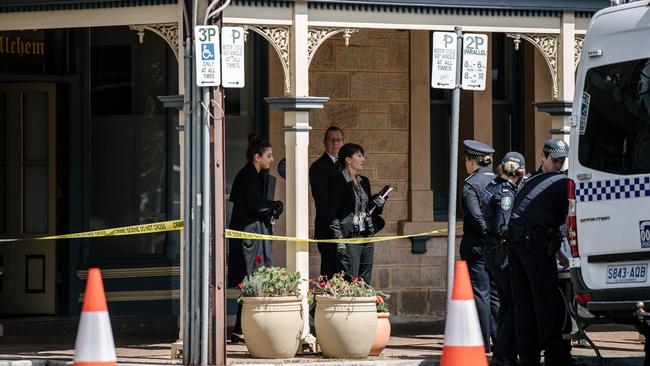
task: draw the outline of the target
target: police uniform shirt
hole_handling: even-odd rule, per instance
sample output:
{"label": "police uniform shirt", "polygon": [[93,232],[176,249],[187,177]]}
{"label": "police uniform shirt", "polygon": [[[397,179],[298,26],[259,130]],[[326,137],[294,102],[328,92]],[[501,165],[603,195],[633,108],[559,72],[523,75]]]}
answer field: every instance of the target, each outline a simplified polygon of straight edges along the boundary
{"label": "police uniform shirt", "polygon": [[487,228],[482,212],[482,205],[480,200],[485,188],[496,176],[489,167],[481,167],[465,180],[463,188],[464,232],[463,239],[469,234],[479,243],[482,234]]}
{"label": "police uniform shirt", "polygon": [[501,236],[503,229],[508,223],[514,202],[516,186],[505,178],[497,177],[486,186],[483,200],[485,201],[484,211],[484,219],[490,233],[496,236]]}
{"label": "police uniform shirt", "polygon": [[[558,229],[564,222],[568,211],[568,197],[567,176],[559,172],[552,173],[543,173],[537,174],[527,180],[523,187],[519,188],[512,212],[512,222],[525,226],[533,226]],[[550,179],[549,182],[543,182]]]}

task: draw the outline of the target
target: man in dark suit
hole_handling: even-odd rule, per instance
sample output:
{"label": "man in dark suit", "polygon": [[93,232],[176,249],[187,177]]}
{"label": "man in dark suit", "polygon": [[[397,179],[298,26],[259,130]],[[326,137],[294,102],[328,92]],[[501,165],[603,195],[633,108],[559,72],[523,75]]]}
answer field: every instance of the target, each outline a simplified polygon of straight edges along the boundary
{"label": "man in dark suit", "polygon": [[[328,216],[328,202],[330,201],[328,194],[333,181],[339,172],[336,168],[335,164],[339,150],[344,143],[344,136],[342,130],[338,127],[334,126],[330,126],[324,134],[323,143],[325,151],[322,156],[311,165],[309,171],[309,178],[312,196],[314,200],[316,209],[314,238],[319,239],[327,239],[332,238],[331,232],[329,226],[331,220]],[[338,261],[336,257],[336,245],[325,243],[318,243],[318,249],[321,256],[320,275],[331,277],[338,269]]]}

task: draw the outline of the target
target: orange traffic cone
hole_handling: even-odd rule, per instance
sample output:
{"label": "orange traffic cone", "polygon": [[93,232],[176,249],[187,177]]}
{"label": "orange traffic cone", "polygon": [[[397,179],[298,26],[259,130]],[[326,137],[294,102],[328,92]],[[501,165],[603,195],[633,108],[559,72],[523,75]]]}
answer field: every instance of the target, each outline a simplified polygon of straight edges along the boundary
{"label": "orange traffic cone", "polygon": [[115,348],[107,306],[100,270],[96,268],[89,269],[81,316],[75,346],[75,350],[73,366],[117,366]]}
{"label": "orange traffic cone", "polygon": [[481,330],[466,262],[456,260],[453,290],[451,301],[448,303],[443,352],[441,362],[441,366],[488,366]]}

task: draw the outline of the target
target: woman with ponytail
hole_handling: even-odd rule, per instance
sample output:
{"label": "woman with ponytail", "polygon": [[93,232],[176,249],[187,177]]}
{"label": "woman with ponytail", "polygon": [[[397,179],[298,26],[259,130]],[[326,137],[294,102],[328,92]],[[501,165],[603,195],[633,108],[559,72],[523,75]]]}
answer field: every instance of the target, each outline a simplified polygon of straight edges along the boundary
{"label": "woman with ponytail", "polygon": [[[260,234],[272,234],[272,220],[278,218],[284,209],[281,201],[267,200],[265,189],[265,182],[268,177],[268,171],[274,160],[270,143],[262,139],[257,134],[251,133],[248,139],[247,157],[248,163],[238,172],[232,186],[229,199],[233,206],[229,229]],[[234,239],[229,239],[228,276],[228,287],[238,286],[243,280],[246,275],[250,274],[258,267],[264,266],[269,267],[273,266],[272,245],[271,240]],[[241,326],[241,304],[239,304],[236,321],[231,338],[231,342],[238,343],[243,341]]]}
{"label": "woman with ponytail", "polygon": [[483,252],[486,266],[496,287],[499,299],[499,312],[497,318],[497,337],[494,343],[493,358],[493,365],[517,365],[517,343],[515,335],[515,327],[514,306],[510,281],[509,266],[506,247],[508,246],[506,231],[514,201],[517,185],[525,173],[525,159],[519,152],[508,152],[502,160],[497,170],[499,175],[485,188],[483,214],[489,232],[484,238],[484,245]]}
{"label": "woman with ponytail", "polygon": [[465,140],[463,143],[465,147],[465,166],[469,177],[465,179],[463,187],[463,198],[462,202],[464,215],[463,224],[463,235],[460,246],[460,257],[467,262],[482,332],[486,352],[490,352],[491,339],[496,341],[496,319],[498,311],[498,299],[496,290],[486,268],[483,253],[483,238],[487,233],[487,226],[483,217],[481,200],[485,187],[496,177],[490,166],[494,149],[488,145],[474,140]]}

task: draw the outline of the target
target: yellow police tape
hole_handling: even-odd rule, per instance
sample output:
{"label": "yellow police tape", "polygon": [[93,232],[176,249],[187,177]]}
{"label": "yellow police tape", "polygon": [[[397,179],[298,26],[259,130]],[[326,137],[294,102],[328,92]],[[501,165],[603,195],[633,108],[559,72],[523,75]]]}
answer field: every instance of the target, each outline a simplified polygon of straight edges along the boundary
{"label": "yellow police tape", "polygon": [[[98,230],[85,232],[32,238],[18,239],[0,239],[0,243],[5,242],[12,242],[30,240],[47,240],[88,238],[133,235],[182,230],[184,226],[184,220],[173,220],[169,221]],[[313,239],[274,235],[268,235],[245,232],[228,229],[225,230],[225,237],[231,239],[273,240],[280,241],[322,243],[333,243],[354,244],[371,243],[422,236],[432,236],[443,233],[449,230],[446,228],[416,234],[392,236],[383,236],[341,239]],[[462,225],[458,225],[456,229],[462,229]]]}
{"label": "yellow police tape", "polygon": [[0,242],[10,242],[32,240],[43,240],[66,239],[89,238],[115,236],[133,235],[159,232],[183,230],[184,224],[183,220],[173,220],[161,222],[129,226],[76,233],[33,238],[15,239],[0,239]]}
{"label": "yellow police tape", "polygon": [[[443,228],[436,230],[416,234],[392,236],[382,236],[338,239],[316,239],[300,238],[284,236],[259,234],[226,229],[226,238],[237,239],[269,240],[301,242],[320,243],[331,243],[354,244],[372,243],[386,241],[403,239],[412,237],[427,236],[432,236],[447,232],[448,228]],[[458,225],[455,229],[462,229],[463,225]]]}

